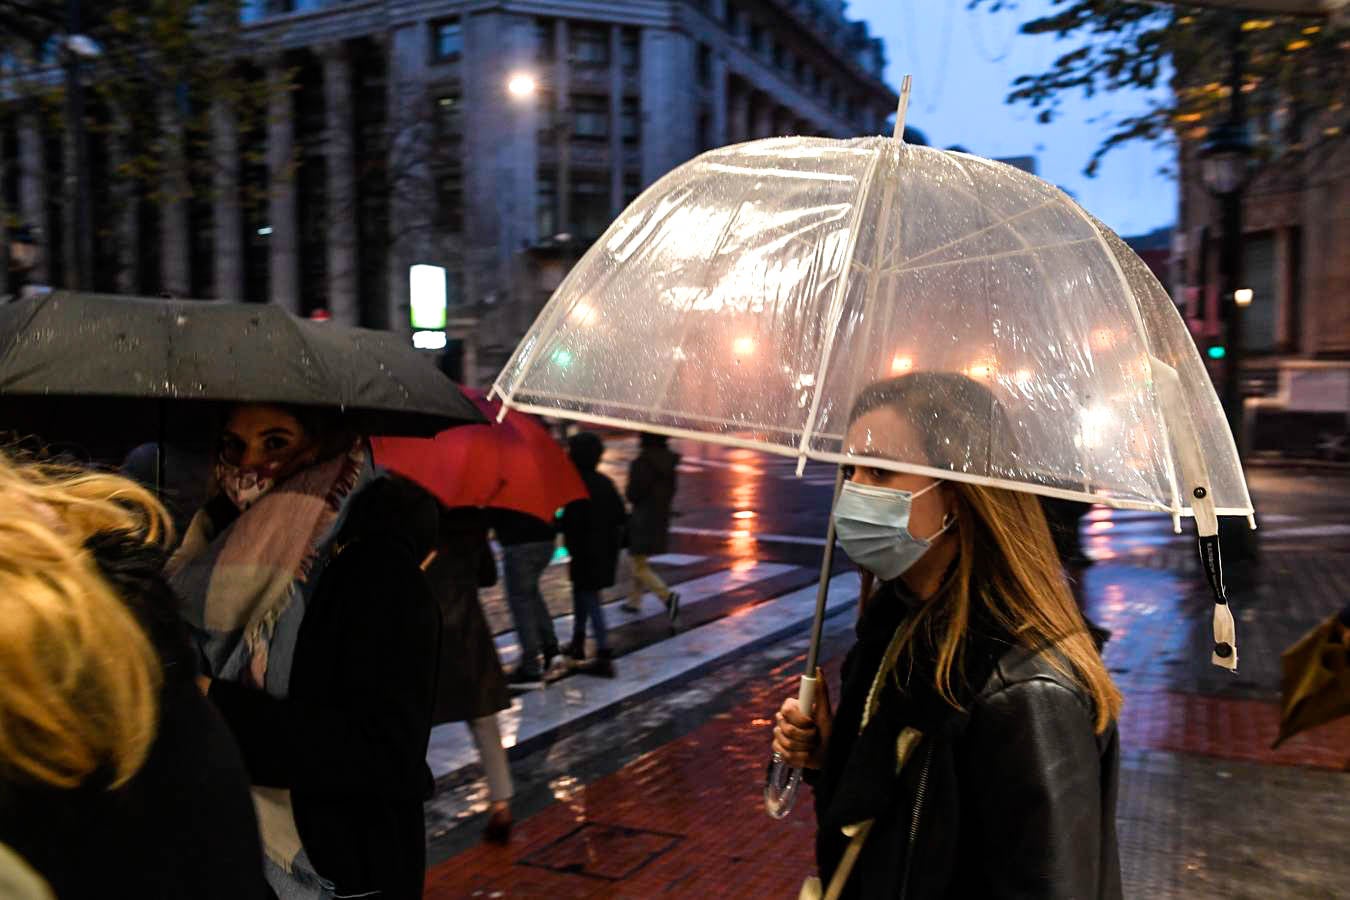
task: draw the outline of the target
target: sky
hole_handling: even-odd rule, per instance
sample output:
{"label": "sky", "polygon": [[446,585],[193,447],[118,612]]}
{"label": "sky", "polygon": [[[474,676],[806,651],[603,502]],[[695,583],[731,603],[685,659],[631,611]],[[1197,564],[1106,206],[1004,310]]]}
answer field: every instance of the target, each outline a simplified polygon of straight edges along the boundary
{"label": "sky", "polygon": [[[905,73],[914,76],[907,123],[923,132],[931,145],[944,148],[956,144],[984,157],[1036,156],[1039,176],[1070,191],[1084,207],[1123,236],[1138,235],[1175,222],[1177,207],[1175,181],[1157,172],[1174,158],[1170,150],[1138,142],[1111,151],[1093,179],[1082,172],[1113,120],[1146,107],[1147,95],[1140,91],[1099,95],[1087,101],[1078,93],[1066,96],[1062,115],[1046,126],[1036,121],[1036,110],[1023,103],[1011,106],[1003,102],[1016,75],[1047,71],[1054,59],[1078,45],[1049,36],[1028,36],[1017,33],[1017,25],[1052,8],[1051,0],[1019,0],[1017,9],[993,14],[985,7],[967,11],[967,0],[849,0],[847,16],[868,21],[872,34],[885,40],[888,63],[885,80],[897,90]],[[1105,113],[1107,117],[1094,125],[1090,120]]]}

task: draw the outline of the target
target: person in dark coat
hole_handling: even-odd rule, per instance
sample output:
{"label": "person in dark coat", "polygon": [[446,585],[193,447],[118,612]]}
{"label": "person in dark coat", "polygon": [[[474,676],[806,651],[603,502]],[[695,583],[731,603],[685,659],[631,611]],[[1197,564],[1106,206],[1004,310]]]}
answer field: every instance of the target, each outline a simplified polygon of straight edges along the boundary
{"label": "person in dark coat", "polygon": [[442,509],[440,513],[436,556],[427,569],[427,579],[440,605],[442,622],[433,723],[466,722],[477,747],[489,787],[489,817],[483,837],[491,843],[507,843],[513,823],[510,805],[514,787],[507,757],[495,714],[510,707],[510,696],[493,637],[480,604],[478,589],[496,584],[496,566],[487,537],[487,519],[482,510],[472,508]]}
{"label": "person in dark coat", "polygon": [[173,582],[185,598],[185,614],[208,674],[199,684],[223,715],[241,748],[253,787],[263,840],[265,874],[280,898],[374,895],[393,900],[421,898],[425,864],[423,801],[431,785],[425,758],[431,726],[440,622],[438,606],[422,571],[435,546],[439,510],[434,498],[410,482],[377,473],[367,443],[342,432],[339,422],[277,407],[246,405],[235,408],[226,424],[215,480],[220,492],[195,519],[170,564]]}
{"label": "person in dark coat", "polygon": [[[17,777],[11,760],[0,759],[0,837],[41,874],[61,900],[117,896],[165,900],[188,897],[210,900],[262,900],[270,895],[262,875],[262,852],[244,764],[228,727],[195,685],[195,655],[179,616],[179,603],[163,578],[162,538],[142,529],[162,515],[148,495],[123,478],[74,469],[49,471],[33,496],[47,511],[42,517],[60,539],[69,541],[74,558],[91,562],[108,602],[121,604],[123,622],[71,614],[65,620],[95,627],[90,637],[123,666],[135,665],[142,646],[158,671],[158,687],[149,710],[153,718],[144,759],[133,773],[123,773],[116,752],[103,755],[96,769],[69,786],[31,777]],[[133,723],[140,714],[97,692],[92,653],[81,653],[90,671],[71,671],[93,713]],[[20,634],[13,583],[4,588],[6,624]],[[0,477],[0,507],[12,514],[17,507]],[[49,569],[50,584],[74,585],[70,576]],[[65,598],[71,605],[101,602],[87,593]],[[80,481],[78,496],[61,485],[66,477]],[[0,570],[19,572],[14,559],[2,559]],[[22,539],[35,550],[37,533],[31,530]],[[28,702],[43,702],[30,688]],[[128,624],[140,634],[116,630]],[[62,639],[66,652],[78,649]],[[69,751],[67,761],[84,755]]]}
{"label": "person in dark coat", "polygon": [[539,587],[541,577],[554,558],[556,533],[554,524],[515,510],[493,509],[489,511],[489,521],[498,541],[502,545],[504,590],[521,649],[521,659],[515,669],[508,674],[508,684],[521,690],[542,687],[546,677],[556,674],[555,661],[561,662],[561,651],[552,618]]}
{"label": "person in dark coat", "polygon": [[626,496],[632,507],[628,533],[629,551],[633,564],[633,581],[624,608],[631,613],[640,611],[643,588],[650,590],[665,603],[672,628],[677,624],[679,612],[679,594],[670,589],[651,567],[649,557],[667,552],[668,539],[673,500],[677,487],[677,472],[680,456],[669,449],[665,435],[643,433],[640,438],[640,452],[630,465]]}
{"label": "person in dark coat", "polygon": [[[1008,442],[1012,434],[986,387],[951,373],[916,373],[873,384],[855,401],[843,452],[879,463],[852,467],[833,513],[841,548],[880,582],[857,622],[857,641],[845,659],[839,709],[819,690],[812,717],[804,716],[795,698],[781,705],[774,732],[774,749],[789,765],[803,767],[816,796],[818,878],[805,887],[803,896],[858,898],[1030,897],[1117,900],[1122,893],[1115,819],[1120,745],[1115,724],[1121,701],[1062,577],[1049,531],[1034,495],[890,470],[882,460],[954,471],[972,455],[983,458],[991,441]],[[941,430],[913,424],[942,422]]]}
{"label": "person in dark coat", "polygon": [[582,671],[613,678],[614,672],[603,612],[601,591],[614,585],[619,555],[627,518],[627,511],[612,480],[596,470],[605,450],[600,437],[590,432],[580,432],[568,440],[569,455],[587,488],[588,498],[574,501],[565,508],[561,523],[565,542],[571,559],[569,571],[573,594],[574,632],[568,654],[579,663],[585,660],[586,624],[590,621],[596,645],[596,661]]}

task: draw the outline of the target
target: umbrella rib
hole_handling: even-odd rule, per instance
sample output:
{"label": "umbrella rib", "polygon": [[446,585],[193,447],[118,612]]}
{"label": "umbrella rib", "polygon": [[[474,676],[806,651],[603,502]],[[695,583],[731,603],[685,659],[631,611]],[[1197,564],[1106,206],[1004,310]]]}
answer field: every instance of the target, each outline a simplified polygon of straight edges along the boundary
{"label": "umbrella rib", "polygon": [[[1058,198],[1054,198],[998,221],[976,231],[965,234],[945,244],[927,251],[908,261],[911,265],[926,258],[996,229],[1050,206],[1056,202]],[[899,254],[902,244],[898,241],[894,253]],[[888,264],[895,260],[887,260]]]}
{"label": "umbrella rib", "polygon": [[[649,404],[636,403],[613,400],[603,400],[606,406],[637,412],[664,415],[745,429],[772,432],[781,432],[785,435],[795,433],[797,429],[756,424],[714,416],[670,409]],[[564,402],[592,406],[597,400],[592,397],[586,397],[536,389],[532,389],[526,396],[533,398],[545,398]],[[556,410],[540,414],[551,415],[565,411]]]}
{"label": "umbrella rib", "polygon": [[[845,252],[846,262],[836,276],[839,280],[835,287],[825,322],[826,332],[816,373],[816,383],[807,420],[801,432],[798,459],[798,475],[804,467],[811,431],[815,427],[825,388],[825,383],[834,341],[847,296],[850,270],[856,253],[862,216],[875,186],[884,150],[878,149],[874,153],[863,176],[860,195],[851,217],[851,225]],[[893,184],[888,184],[887,207],[893,196]],[[878,247],[883,246],[878,236]]]}
{"label": "umbrella rib", "polygon": [[999,259],[1068,248],[1086,243],[1095,243],[1097,239],[1089,237],[1065,242],[1023,248],[982,256],[943,261],[920,266],[888,267],[885,272],[897,274],[908,273],[949,266],[970,264]]}

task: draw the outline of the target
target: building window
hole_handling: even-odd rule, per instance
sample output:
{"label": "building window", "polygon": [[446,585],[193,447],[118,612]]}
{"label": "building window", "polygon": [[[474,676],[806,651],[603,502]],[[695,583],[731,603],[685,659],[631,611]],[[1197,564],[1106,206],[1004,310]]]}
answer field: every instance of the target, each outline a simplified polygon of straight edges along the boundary
{"label": "building window", "polygon": [[620,48],[622,68],[628,73],[639,71],[641,58],[640,39],[640,32],[633,28],[624,28],[621,33],[621,43]]}
{"label": "building window", "polygon": [[462,26],[459,18],[453,18],[440,21],[432,24],[432,44],[433,62],[445,62],[456,60],[461,56],[463,49],[463,41]]}
{"label": "building window", "polygon": [[767,34],[764,28],[756,22],[751,21],[748,31],[749,45],[752,51],[758,54],[763,54],[766,49],[766,42]]}
{"label": "building window", "polygon": [[621,105],[620,117],[621,136],[625,144],[635,144],[640,140],[641,128],[641,114],[639,101],[635,98],[624,98]]}
{"label": "building window", "polygon": [[545,18],[538,18],[535,23],[536,47],[536,58],[540,63],[551,64],[555,61],[555,23],[553,19]]}
{"label": "building window", "polygon": [[571,57],[574,64],[590,66],[605,66],[609,64],[609,36],[607,28],[600,26],[578,25],[571,30]]}
{"label": "building window", "polygon": [[697,128],[697,139],[700,152],[706,151],[712,149],[712,121],[709,113],[706,112],[699,114]]}
{"label": "building window", "polygon": [[570,230],[574,237],[587,241],[597,239],[610,222],[610,193],[608,175],[578,173],[574,179],[570,195],[572,226]]}
{"label": "building window", "polygon": [[537,110],[538,136],[540,141],[553,141],[559,121],[556,106],[556,95],[551,89],[541,88],[536,92],[535,101]]}
{"label": "building window", "polygon": [[640,194],[642,190],[642,183],[640,174],[633,172],[625,172],[623,176],[623,202],[625,207],[632,203]]}
{"label": "building window", "polygon": [[711,51],[708,46],[701,44],[698,46],[696,70],[698,82],[700,86],[707,87],[711,85],[712,79],[712,62]]}
{"label": "building window", "polygon": [[572,99],[572,132],[575,137],[586,139],[606,139],[609,135],[609,105],[607,97],[600,95],[574,95]]}
{"label": "building window", "polygon": [[458,94],[447,94],[437,98],[435,110],[437,136],[442,140],[458,141],[462,137],[463,127],[463,104]]}
{"label": "building window", "polygon": [[557,213],[557,203],[558,199],[556,173],[552,170],[540,170],[537,175],[536,200],[536,223],[539,240],[548,240],[559,232]]}
{"label": "building window", "polygon": [[463,180],[461,170],[441,174],[436,180],[437,206],[436,224],[439,230],[451,234],[462,234],[464,230]]}

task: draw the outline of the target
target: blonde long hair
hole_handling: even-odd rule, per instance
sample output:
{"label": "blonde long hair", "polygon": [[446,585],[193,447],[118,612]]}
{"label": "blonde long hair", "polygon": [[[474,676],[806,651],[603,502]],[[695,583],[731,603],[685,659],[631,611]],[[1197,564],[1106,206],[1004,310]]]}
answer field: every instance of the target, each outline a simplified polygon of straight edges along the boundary
{"label": "blonde long hair", "polygon": [[167,542],[171,527],[165,511],[147,491],[122,477],[63,466],[15,461],[0,451],[0,666],[0,773],[64,788],[75,787],[96,771],[107,771],[111,788],[127,782],[143,765],[156,731],[158,690],[163,676],[155,650],[131,611],[101,574],[84,541],[97,534],[113,532],[149,545]]}
{"label": "blonde long hair", "polygon": [[[968,630],[977,604],[1020,645],[1042,652],[1050,664],[1080,683],[1094,702],[1095,728],[1099,733],[1118,717],[1123,700],[1109,675],[1069,589],[1039,499],[1028,493],[953,481],[944,484],[955,500],[957,557],[952,570],[936,596],[907,621],[894,646],[897,664],[914,661],[915,643],[924,639],[935,652],[934,687],[947,704],[960,708],[953,674],[961,672]],[[851,419],[883,407],[893,408],[910,421],[942,421],[941,438],[928,440],[929,465],[961,469],[951,454],[961,453],[965,459],[989,459],[992,442],[1006,443],[1013,439],[996,400],[987,389],[963,376],[945,373],[914,373],[874,384],[863,392],[855,404]]]}

